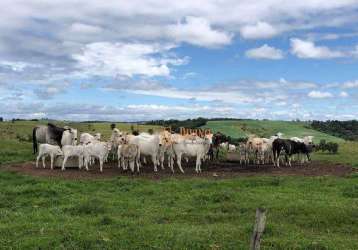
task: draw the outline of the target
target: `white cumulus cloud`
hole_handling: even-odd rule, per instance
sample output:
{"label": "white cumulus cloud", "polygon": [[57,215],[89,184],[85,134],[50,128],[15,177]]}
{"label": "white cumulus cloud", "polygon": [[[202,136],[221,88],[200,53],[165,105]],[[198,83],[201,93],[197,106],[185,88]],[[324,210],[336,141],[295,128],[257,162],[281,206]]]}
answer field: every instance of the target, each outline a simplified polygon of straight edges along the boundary
{"label": "white cumulus cloud", "polygon": [[268,23],[264,22],[257,22],[256,24],[243,26],[240,30],[241,36],[246,39],[257,39],[270,38],[278,34],[279,32],[276,28]]}
{"label": "white cumulus cloud", "polygon": [[172,47],[170,46],[155,44],[135,43],[125,43],[117,42],[117,43],[101,42],[95,43],[87,44],[84,48],[82,53],[73,55],[73,58],[78,62],[78,66],[85,74],[92,75],[109,76],[113,77],[118,76],[124,76],[131,77],[135,75],[147,76],[151,77],[156,76],[170,76],[170,65],[180,65],[186,63],[186,60],[172,57],[168,57],[164,54],[169,51]]}
{"label": "white cumulus cloud", "polygon": [[256,48],[248,50],[245,53],[246,57],[250,58],[261,59],[271,59],[275,60],[282,59],[284,56],[283,52],[279,49],[272,47],[266,44],[265,43],[263,46]]}
{"label": "white cumulus cloud", "polygon": [[312,98],[316,98],[320,99],[333,97],[332,93],[328,92],[324,92],[313,90],[315,91],[312,91],[308,93],[308,97]]}
{"label": "white cumulus cloud", "polygon": [[226,32],[213,29],[207,19],[199,17],[192,17],[190,16],[185,18],[185,22],[180,22],[175,25],[169,25],[167,30],[168,36],[172,38],[175,42],[184,42],[199,46],[208,47],[218,47],[229,44],[232,38],[232,35]]}
{"label": "white cumulus cloud", "polygon": [[327,59],[334,58],[343,57],[345,56],[343,52],[339,51],[332,50],[325,46],[315,46],[314,42],[302,40],[297,38],[293,38],[290,40],[291,46],[291,53],[296,56],[300,58],[313,59]]}

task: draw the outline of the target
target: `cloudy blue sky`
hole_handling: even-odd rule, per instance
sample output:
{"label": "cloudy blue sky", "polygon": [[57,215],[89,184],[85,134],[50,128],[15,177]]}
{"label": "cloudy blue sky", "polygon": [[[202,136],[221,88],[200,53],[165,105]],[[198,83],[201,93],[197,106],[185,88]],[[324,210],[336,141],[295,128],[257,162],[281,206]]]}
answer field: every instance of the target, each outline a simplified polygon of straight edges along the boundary
{"label": "cloudy blue sky", "polygon": [[132,121],[175,118],[180,119],[202,116],[293,120],[357,119],[358,112],[358,0],[303,0],[299,1],[267,0],[257,1],[245,0],[167,1],[163,0],[99,1],[70,0],[35,1],[2,0],[0,4],[3,19],[0,23],[0,116],[7,118],[50,118],[72,120],[91,120]]}

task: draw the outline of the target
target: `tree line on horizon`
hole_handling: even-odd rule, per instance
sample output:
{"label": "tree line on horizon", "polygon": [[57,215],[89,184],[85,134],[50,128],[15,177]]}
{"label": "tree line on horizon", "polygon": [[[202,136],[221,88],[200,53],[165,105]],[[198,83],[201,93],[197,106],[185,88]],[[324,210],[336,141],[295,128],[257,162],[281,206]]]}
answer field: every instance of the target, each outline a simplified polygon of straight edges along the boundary
{"label": "tree line on horizon", "polygon": [[311,127],[316,130],[338,137],[340,137],[346,140],[357,141],[358,139],[358,121],[356,120],[344,121],[333,120],[323,121],[316,121],[316,120],[311,122]]}

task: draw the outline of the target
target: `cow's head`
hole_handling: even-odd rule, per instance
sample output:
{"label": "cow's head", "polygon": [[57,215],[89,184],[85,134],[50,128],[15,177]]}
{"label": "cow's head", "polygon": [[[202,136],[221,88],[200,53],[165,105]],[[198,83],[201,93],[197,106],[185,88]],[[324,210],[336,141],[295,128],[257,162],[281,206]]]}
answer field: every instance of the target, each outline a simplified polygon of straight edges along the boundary
{"label": "cow's head", "polygon": [[159,146],[167,146],[172,144],[172,135],[169,131],[165,130],[163,131],[159,134]]}
{"label": "cow's head", "polygon": [[63,155],[63,153],[60,147],[58,146],[57,145],[55,154],[58,155]]}
{"label": "cow's head", "polygon": [[77,138],[78,134],[78,130],[73,128],[70,128],[70,132],[72,137],[72,145],[77,145],[78,137]]}

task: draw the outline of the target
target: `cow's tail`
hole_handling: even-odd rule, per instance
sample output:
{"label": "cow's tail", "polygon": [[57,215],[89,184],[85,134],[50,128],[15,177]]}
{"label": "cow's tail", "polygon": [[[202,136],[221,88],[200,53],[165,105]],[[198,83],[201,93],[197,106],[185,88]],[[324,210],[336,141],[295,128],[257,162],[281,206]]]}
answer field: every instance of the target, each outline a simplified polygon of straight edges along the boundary
{"label": "cow's tail", "polygon": [[33,133],[32,135],[33,139],[32,137],[33,143],[33,154],[36,154],[38,150],[37,140],[36,136],[36,132],[38,128],[39,127],[35,127],[34,129],[33,127]]}

